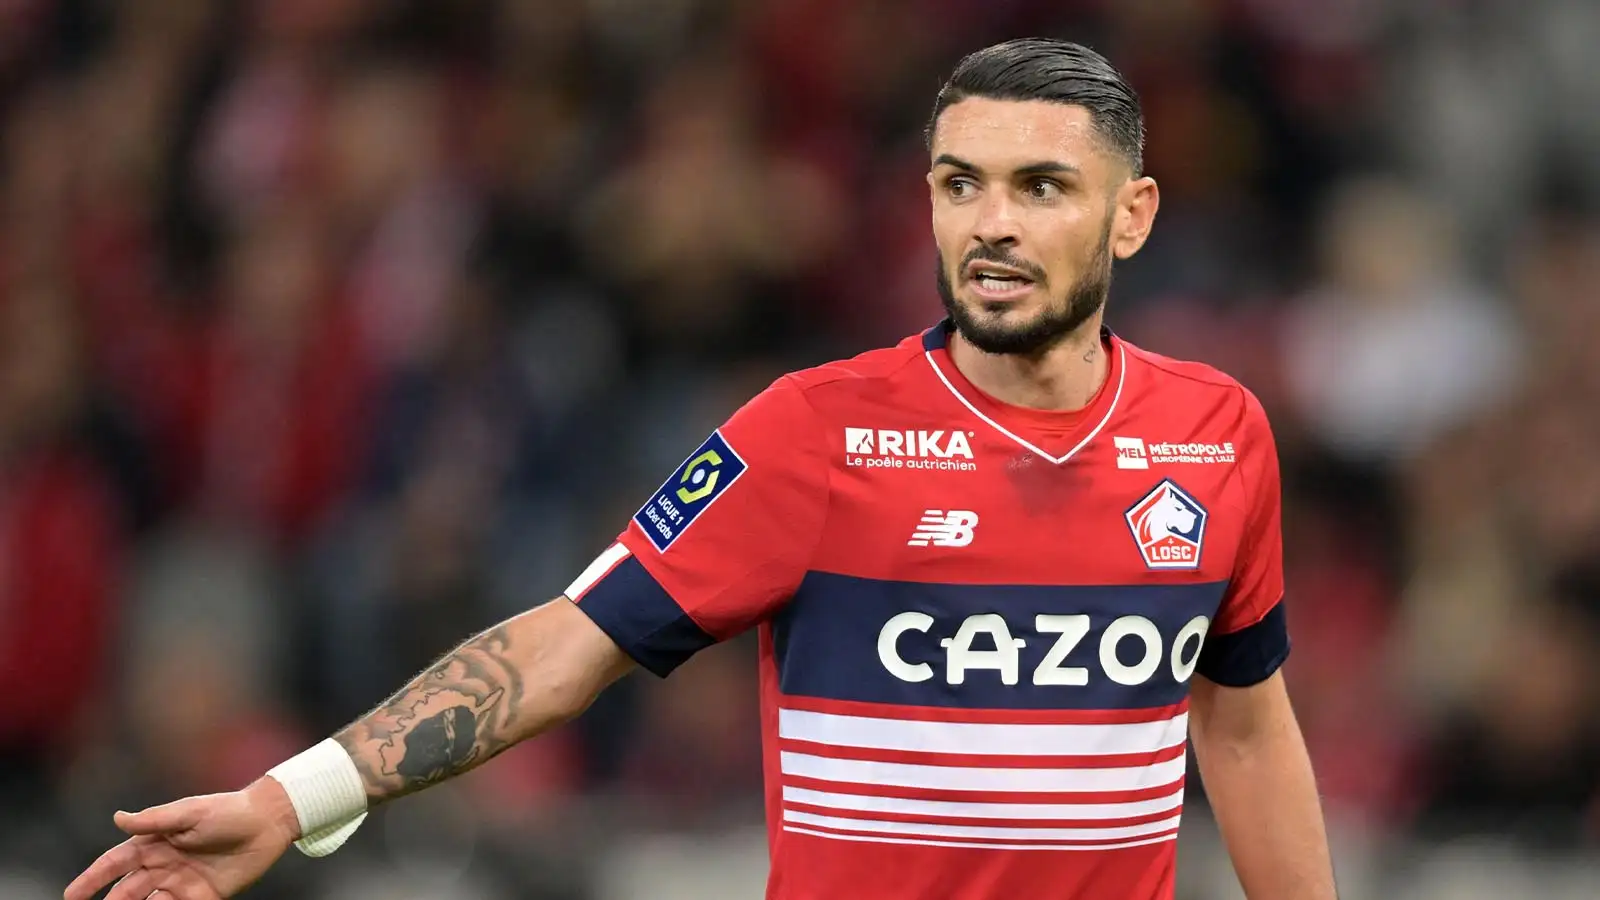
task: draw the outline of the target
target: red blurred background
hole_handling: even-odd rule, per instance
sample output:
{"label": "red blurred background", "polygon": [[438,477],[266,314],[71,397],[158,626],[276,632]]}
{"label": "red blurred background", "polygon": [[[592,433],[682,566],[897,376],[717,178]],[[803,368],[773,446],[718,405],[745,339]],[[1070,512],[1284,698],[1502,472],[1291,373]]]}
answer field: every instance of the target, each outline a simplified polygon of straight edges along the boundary
{"label": "red blurred background", "polygon": [[[1117,271],[1108,321],[1135,343],[1217,364],[1259,393],[1272,415],[1283,452],[1290,613],[1297,649],[1287,670],[1323,783],[1347,898],[1595,897],[1600,826],[1600,353],[1600,68],[1600,6],[1584,0],[270,0],[2,0],[0,15],[0,896],[50,897],[115,836],[111,811],[240,784],[360,713],[461,637],[559,592],[709,428],[777,373],[894,340],[936,319],[921,130],[941,78],[966,51],[1024,33],[1073,37],[1109,55],[1141,91],[1163,203],[1151,244]],[[578,722],[460,781],[386,809],[336,858],[286,861],[253,895],[269,899],[758,897],[764,868],[752,647],[739,641],[704,654],[666,682],[631,677]],[[1183,900],[1239,895],[1197,796],[1181,851]]]}

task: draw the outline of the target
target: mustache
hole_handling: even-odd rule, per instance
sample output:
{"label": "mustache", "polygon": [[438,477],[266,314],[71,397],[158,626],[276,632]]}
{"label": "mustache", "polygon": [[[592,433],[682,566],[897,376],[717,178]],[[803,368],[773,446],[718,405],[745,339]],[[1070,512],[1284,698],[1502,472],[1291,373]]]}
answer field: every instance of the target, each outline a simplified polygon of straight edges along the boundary
{"label": "mustache", "polygon": [[967,269],[975,261],[985,261],[1010,267],[1022,272],[1035,282],[1041,284],[1045,283],[1045,273],[1041,267],[1027,260],[1012,255],[1008,252],[985,244],[978,244],[963,257],[957,269],[958,277],[965,282]]}

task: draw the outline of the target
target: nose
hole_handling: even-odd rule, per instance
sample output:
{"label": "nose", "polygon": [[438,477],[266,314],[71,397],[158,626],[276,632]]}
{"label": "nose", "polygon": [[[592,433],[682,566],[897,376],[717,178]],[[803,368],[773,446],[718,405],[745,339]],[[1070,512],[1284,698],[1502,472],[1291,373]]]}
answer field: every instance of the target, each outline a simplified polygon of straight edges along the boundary
{"label": "nose", "polygon": [[991,247],[1001,248],[1014,246],[1020,240],[1020,229],[1013,200],[1004,191],[990,191],[981,200],[977,220],[974,226],[973,237],[978,241]]}

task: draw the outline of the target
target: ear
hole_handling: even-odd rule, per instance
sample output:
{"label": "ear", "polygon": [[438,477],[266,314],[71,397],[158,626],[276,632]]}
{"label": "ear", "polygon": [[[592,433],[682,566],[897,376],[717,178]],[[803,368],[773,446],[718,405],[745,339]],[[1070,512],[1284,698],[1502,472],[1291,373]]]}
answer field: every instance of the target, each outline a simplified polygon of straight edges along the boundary
{"label": "ear", "polygon": [[1119,188],[1113,202],[1117,205],[1111,233],[1111,246],[1116,259],[1127,259],[1137,253],[1145,243],[1151,230],[1159,204],[1159,189],[1154,179],[1148,176],[1129,180]]}

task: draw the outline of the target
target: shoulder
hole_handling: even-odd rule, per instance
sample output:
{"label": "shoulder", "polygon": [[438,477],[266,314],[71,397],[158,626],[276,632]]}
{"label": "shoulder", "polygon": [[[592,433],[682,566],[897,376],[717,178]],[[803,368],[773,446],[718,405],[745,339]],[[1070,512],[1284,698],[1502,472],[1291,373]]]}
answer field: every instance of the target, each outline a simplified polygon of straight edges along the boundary
{"label": "shoulder", "polygon": [[1265,410],[1255,394],[1235,378],[1206,363],[1172,358],[1145,349],[1119,338],[1119,344],[1126,351],[1129,368],[1137,371],[1143,391],[1153,397],[1161,410],[1185,410],[1202,412],[1207,418],[1228,422],[1249,431],[1270,430]]}
{"label": "shoulder", "polygon": [[927,375],[922,368],[923,350],[908,339],[894,346],[870,350],[857,355],[790,372],[773,383],[766,392],[786,395],[786,403],[803,403],[824,418],[854,410],[860,403],[881,401],[893,397],[908,385],[920,385],[918,377]]}
{"label": "shoulder", "polygon": [[1163,389],[1187,390],[1208,393],[1236,394],[1245,389],[1236,379],[1208,364],[1202,362],[1172,358],[1137,346],[1118,337],[1119,344],[1126,350],[1129,361],[1147,371],[1149,378]]}
{"label": "shoulder", "polygon": [[912,379],[913,365],[922,359],[922,349],[903,342],[896,346],[871,350],[855,356],[789,372],[778,378],[744,405],[729,424],[752,425],[759,422],[764,430],[784,433],[792,438],[802,431],[822,431],[831,420],[855,411],[864,403],[891,397],[902,383]]}
{"label": "shoulder", "polygon": [[849,358],[835,360],[813,367],[789,373],[785,378],[796,388],[807,393],[828,393],[857,390],[870,390],[905,374],[906,370],[924,357],[920,346],[913,346],[907,341],[891,347],[873,349]]}

